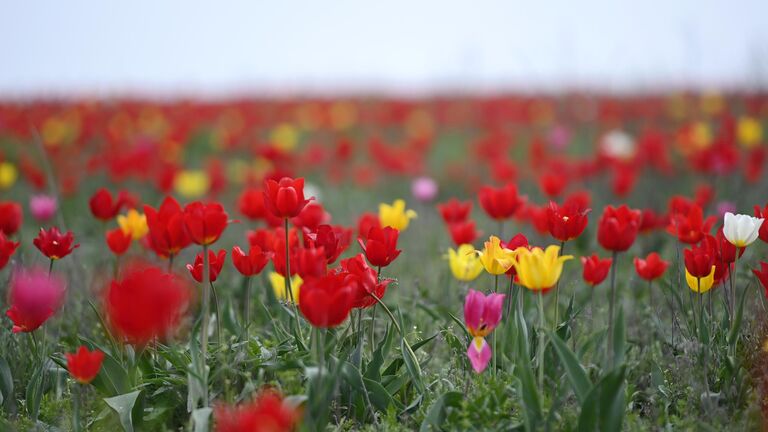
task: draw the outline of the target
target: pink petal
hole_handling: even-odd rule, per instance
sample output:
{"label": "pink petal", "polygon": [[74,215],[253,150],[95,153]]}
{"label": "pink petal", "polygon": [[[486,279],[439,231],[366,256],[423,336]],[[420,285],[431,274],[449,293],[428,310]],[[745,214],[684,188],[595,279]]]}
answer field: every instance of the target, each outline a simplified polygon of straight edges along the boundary
{"label": "pink petal", "polygon": [[472,289],[469,289],[468,293],[465,299],[464,312],[464,317],[466,325],[471,328],[476,329],[481,326],[484,311],[485,297],[482,293]]}
{"label": "pink petal", "polygon": [[499,294],[496,293],[490,294],[485,298],[485,305],[483,313],[483,321],[487,327],[494,328],[498,325],[502,317],[502,312],[505,296],[505,294]]}
{"label": "pink petal", "polygon": [[467,355],[471,363],[474,370],[478,373],[482,373],[486,368],[492,356],[491,350],[484,338],[475,337],[472,341],[467,351]]}

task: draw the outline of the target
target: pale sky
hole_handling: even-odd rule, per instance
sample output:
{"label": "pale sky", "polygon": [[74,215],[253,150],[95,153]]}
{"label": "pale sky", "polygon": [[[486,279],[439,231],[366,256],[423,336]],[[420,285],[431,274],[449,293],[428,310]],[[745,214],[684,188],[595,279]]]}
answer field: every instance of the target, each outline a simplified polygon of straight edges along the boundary
{"label": "pale sky", "polygon": [[57,94],[121,94],[135,92],[146,94],[206,94],[365,91],[433,92],[451,90],[553,90],[565,88],[594,88],[606,90],[639,90],[662,87],[689,86],[698,88],[768,86],[768,0],[716,1],[700,0],[458,1],[441,0],[336,1],[246,1],[138,0],[127,1],[45,0],[0,0],[0,97]]}

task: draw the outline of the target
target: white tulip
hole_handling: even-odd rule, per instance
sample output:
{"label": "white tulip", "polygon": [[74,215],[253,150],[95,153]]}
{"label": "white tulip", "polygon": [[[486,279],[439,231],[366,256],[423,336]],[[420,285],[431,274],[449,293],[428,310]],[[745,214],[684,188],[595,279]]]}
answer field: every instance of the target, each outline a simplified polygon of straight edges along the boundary
{"label": "white tulip", "polygon": [[745,247],[754,242],[758,237],[760,227],[765,219],[758,218],[743,214],[735,214],[726,211],[724,218],[723,234],[727,240],[735,246],[741,248]]}

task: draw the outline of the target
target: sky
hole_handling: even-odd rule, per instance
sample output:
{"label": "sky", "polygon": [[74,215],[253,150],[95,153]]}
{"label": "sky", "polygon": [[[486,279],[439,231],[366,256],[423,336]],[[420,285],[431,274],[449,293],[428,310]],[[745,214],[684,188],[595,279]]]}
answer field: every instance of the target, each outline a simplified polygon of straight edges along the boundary
{"label": "sky", "polygon": [[687,87],[700,89],[768,87],[768,0],[518,1],[389,0],[385,1],[254,1],[135,0],[122,2],[74,0],[0,1],[0,97],[94,94],[195,95],[388,92],[423,93],[466,91],[596,89],[607,91],[638,90]]}

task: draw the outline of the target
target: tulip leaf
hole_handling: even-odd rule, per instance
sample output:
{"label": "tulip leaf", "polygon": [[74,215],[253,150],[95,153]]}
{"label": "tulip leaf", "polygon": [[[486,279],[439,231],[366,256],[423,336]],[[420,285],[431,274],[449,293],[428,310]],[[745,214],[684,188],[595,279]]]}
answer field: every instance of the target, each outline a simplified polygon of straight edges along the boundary
{"label": "tulip leaf", "polygon": [[0,407],[4,406],[8,411],[13,400],[14,384],[10,368],[6,360],[2,357],[0,357]]}
{"label": "tulip leaf", "polygon": [[25,397],[26,397],[27,411],[31,419],[37,420],[39,414],[39,410],[42,398],[44,371],[42,366],[35,370],[35,371],[27,385]]}
{"label": "tulip leaf", "polygon": [[432,430],[440,430],[447,417],[447,412],[448,408],[456,407],[460,407],[465,395],[461,392],[453,391],[448,391],[440,396],[430,407],[420,427],[420,432],[428,432]]}
{"label": "tulip leaf", "polygon": [[566,374],[580,403],[584,403],[587,396],[592,387],[592,385],[586,372],[578,360],[576,356],[568,347],[556,333],[550,332],[550,339],[557,354],[566,371]]}
{"label": "tulip leaf", "polygon": [[588,394],[586,399],[582,404],[578,424],[578,431],[582,432],[597,431],[621,431],[626,406],[625,399],[624,383],[626,370],[626,366],[623,365],[609,373],[598,382]]}
{"label": "tulip leaf", "polygon": [[391,324],[388,323],[384,339],[378,346],[374,352],[371,360],[367,365],[365,375],[365,377],[374,381],[379,382],[381,381],[381,368],[383,365],[385,359],[391,349],[394,333]]}
{"label": "tulip leaf", "polygon": [[523,317],[519,313],[516,318],[518,325],[519,332],[518,343],[518,353],[517,366],[515,370],[518,383],[518,394],[521,395],[524,408],[524,415],[526,426],[526,430],[537,430],[537,426],[541,423],[543,417],[540,399],[536,385],[530,355],[527,327]]}
{"label": "tulip leaf", "polygon": [[208,432],[210,429],[209,425],[212,413],[212,409],[208,407],[204,408],[195,409],[191,414],[192,420],[194,427],[193,432]]}
{"label": "tulip leaf", "polygon": [[626,328],[623,307],[619,306],[615,320],[613,331],[613,335],[608,336],[613,338],[613,362],[611,363],[614,367],[623,363],[624,361],[626,338]]}
{"label": "tulip leaf", "polygon": [[749,287],[743,290],[740,297],[738,305],[735,312],[733,321],[728,337],[728,342],[731,347],[734,347],[737,341],[740,331],[743,318],[743,314],[746,295]]}
{"label": "tulip leaf", "polygon": [[133,392],[120,395],[104,399],[105,403],[117,413],[122,427],[125,432],[133,432],[133,421],[131,413],[132,413],[134,405],[141,391],[141,389]]}
{"label": "tulip leaf", "polygon": [[401,349],[405,365],[411,377],[414,384],[419,391],[423,393],[426,390],[422,380],[422,374],[420,366],[414,352],[404,337],[401,340]]}

